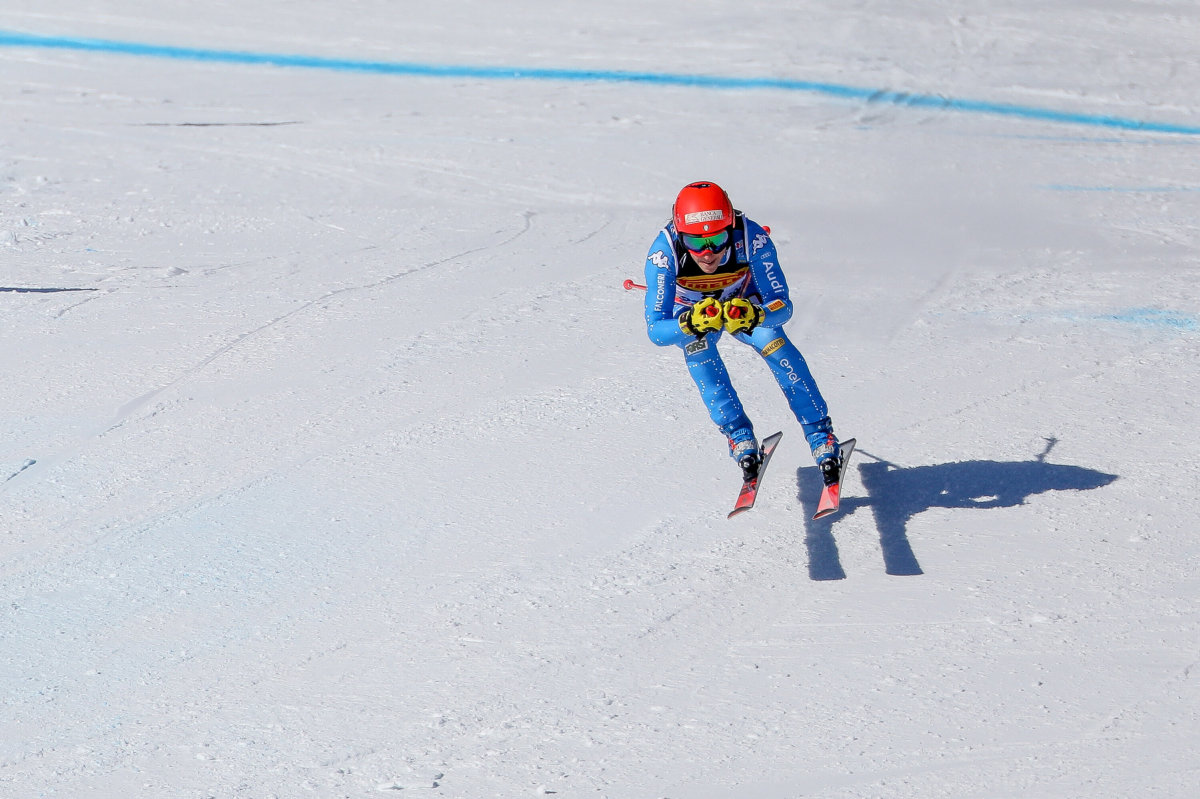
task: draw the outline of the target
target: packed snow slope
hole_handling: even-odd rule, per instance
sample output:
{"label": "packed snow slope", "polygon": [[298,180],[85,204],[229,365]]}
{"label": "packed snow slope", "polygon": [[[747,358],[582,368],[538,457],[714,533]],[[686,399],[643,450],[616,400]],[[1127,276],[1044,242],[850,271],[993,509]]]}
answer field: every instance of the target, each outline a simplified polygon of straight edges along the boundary
{"label": "packed snow slope", "polygon": [[[440,2],[5,0],[0,22],[0,797],[365,797],[402,791],[451,799],[536,796],[694,799],[1200,796],[1200,546],[1197,542],[1200,361],[1200,9],[1189,0],[848,2]],[[780,394],[755,354],[726,341],[727,362],[760,434],[785,431],[755,510],[726,521],[739,481],[675,351],[645,339],[641,295],[625,291],[680,186],[699,178],[720,181],[749,215],[773,229],[798,310],[789,327],[830,402],[839,433],[860,442],[841,515],[810,523],[819,480]]]}

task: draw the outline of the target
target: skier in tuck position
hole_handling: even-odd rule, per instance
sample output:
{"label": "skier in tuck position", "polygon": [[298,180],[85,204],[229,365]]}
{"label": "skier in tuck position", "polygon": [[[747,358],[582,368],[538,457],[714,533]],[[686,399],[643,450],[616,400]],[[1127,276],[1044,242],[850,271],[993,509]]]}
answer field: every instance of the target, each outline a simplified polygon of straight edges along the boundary
{"label": "skier in tuck position", "polygon": [[767,230],[733,207],[726,192],[713,182],[694,182],[681,189],[674,203],[672,219],[658,234],[646,257],[645,317],[649,339],[659,346],[680,346],[687,366],[713,421],[727,438],[731,457],[740,465],[745,481],[756,479],[762,458],[752,424],[742,406],[717,347],[724,332],[758,352],[767,363],[801,427],[827,486],[840,478],[841,452],[824,400],[801,353],[781,329],[794,313],[785,279],[778,263],[776,250]]}

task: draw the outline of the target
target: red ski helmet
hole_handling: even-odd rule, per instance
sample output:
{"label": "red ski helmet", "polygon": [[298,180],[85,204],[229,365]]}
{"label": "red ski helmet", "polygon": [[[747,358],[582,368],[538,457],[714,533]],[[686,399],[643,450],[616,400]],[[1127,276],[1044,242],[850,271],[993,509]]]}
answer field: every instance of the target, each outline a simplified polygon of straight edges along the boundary
{"label": "red ski helmet", "polygon": [[711,234],[734,225],[734,210],[726,192],[716,184],[711,182],[702,181],[689,184],[680,191],[673,206],[673,220],[677,232],[699,235]]}

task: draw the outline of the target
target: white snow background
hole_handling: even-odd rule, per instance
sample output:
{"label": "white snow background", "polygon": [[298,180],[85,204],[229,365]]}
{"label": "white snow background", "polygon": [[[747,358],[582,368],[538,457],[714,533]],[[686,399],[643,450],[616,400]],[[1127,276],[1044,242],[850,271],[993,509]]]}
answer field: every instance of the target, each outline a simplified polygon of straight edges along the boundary
{"label": "white snow background", "polygon": [[[1200,9],[1190,0],[843,2],[402,2],[382,0],[3,0],[0,32],[0,797],[580,797],[700,799],[824,797],[1191,797],[1200,795],[1199,497]],[[758,356],[729,341],[722,349],[759,434],[786,432],[755,510],[726,521],[739,478],[675,351],[647,342],[639,293],[626,291],[681,185],[699,178],[722,182],[739,208],[773,229],[798,310],[788,327],[829,400],[840,435],[859,439],[841,515],[810,523],[818,481],[796,425]],[[316,60],[273,65],[273,53]]]}

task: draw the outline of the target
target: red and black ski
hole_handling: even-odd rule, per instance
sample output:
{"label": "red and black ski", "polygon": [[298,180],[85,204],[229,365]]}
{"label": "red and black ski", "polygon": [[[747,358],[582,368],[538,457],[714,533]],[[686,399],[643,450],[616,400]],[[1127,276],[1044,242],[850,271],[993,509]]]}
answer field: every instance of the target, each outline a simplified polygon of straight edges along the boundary
{"label": "red and black ski", "polygon": [[761,461],[757,476],[751,480],[744,481],[733,510],[729,513],[727,518],[731,518],[753,507],[761,481],[772,455],[782,436],[782,432],[778,432],[762,440],[760,448]]}
{"label": "red and black ski", "polygon": [[816,520],[832,514],[838,511],[840,504],[840,491],[842,482],[846,474],[850,458],[855,448],[856,440],[852,438],[840,443],[841,457],[842,462],[839,471],[837,483],[824,486],[822,492],[816,513],[812,518]]}

